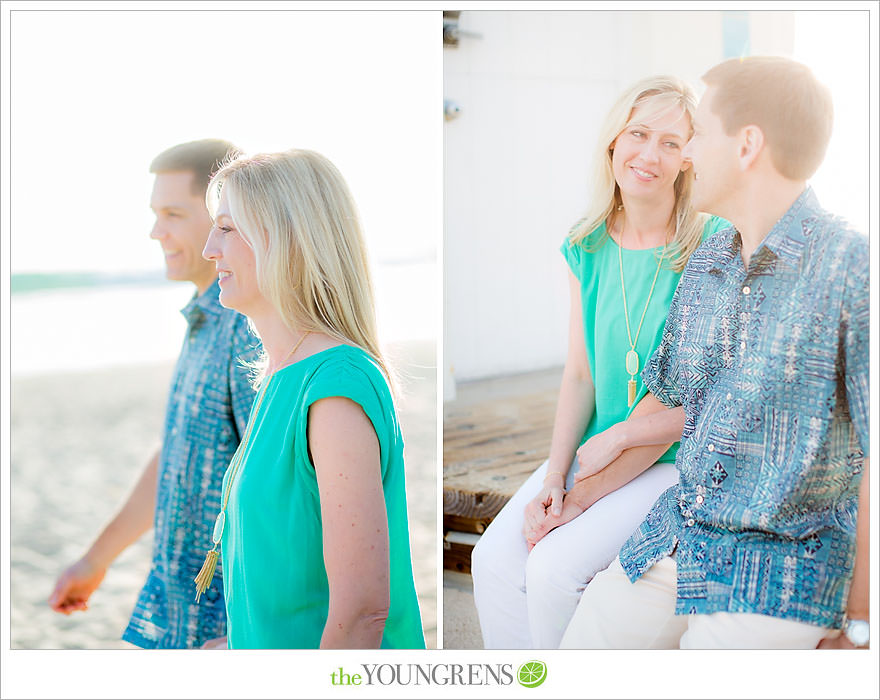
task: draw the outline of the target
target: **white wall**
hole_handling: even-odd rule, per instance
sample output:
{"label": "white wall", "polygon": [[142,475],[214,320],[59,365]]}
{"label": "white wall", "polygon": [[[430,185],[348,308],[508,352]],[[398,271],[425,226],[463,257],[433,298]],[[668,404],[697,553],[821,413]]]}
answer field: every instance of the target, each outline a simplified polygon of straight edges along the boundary
{"label": "white wall", "polygon": [[[550,367],[565,362],[568,303],[566,268],[558,249],[571,225],[582,215],[588,203],[590,162],[599,126],[614,98],[633,81],[651,74],[673,73],[691,81],[699,90],[699,76],[722,59],[722,12],[492,12],[462,11],[460,29],[481,34],[482,38],[462,36],[458,48],[444,48],[444,97],[461,105],[461,114],[445,125],[445,399],[453,398],[454,382]],[[790,51],[790,13],[752,13],[750,31],[764,53]],[[753,25],[764,27],[768,19],[776,24],[758,33]]]}

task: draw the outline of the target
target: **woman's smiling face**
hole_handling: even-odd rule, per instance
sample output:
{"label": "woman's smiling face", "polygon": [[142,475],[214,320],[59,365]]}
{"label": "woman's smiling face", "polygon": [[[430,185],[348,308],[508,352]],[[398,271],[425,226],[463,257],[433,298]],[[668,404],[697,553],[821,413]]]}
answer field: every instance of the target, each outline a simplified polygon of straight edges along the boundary
{"label": "woman's smiling face", "polygon": [[252,318],[269,304],[259,290],[254,249],[232,219],[225,187],[221,193],[214,220],[214,225],[211,230],[203,252],[205,258],[215,263],[219,279],[220,291],[219,300],[224,307],[234,309]]}
{"label": "woman's smiling face", "polygon": [[634,109],[627,125],[612,144],[612,168],[615,179],[623,195],[632,198],[654,198],[671,190],[679,173],[687,169],[691,163],[683,158],[682,150],[690,137],[691,124],[686,112],[678,104],[666,105],[661,101],[649,99]]}

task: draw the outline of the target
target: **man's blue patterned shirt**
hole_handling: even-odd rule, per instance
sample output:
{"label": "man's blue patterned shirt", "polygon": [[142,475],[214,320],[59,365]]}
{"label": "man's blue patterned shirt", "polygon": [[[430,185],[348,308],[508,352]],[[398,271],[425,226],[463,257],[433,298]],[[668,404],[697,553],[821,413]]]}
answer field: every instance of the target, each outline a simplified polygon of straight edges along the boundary
{"label": "man's blue patterned shirt", "polygon": [[740,235],[732,226],[711,237],[692,255],[672,302],[661,343],[641,374],[647,388],[667,406],[684,406],[686,418],[677,460],[680,482],[661,495],[640,527],[622,547],[619,560],[633,582],[658,560],[676,551],[678,571],[676,614],[707,614],[720,611],[769,615],[832,628],[842,626],[854,559],[858,493],[864,460],[869,454],[869,250],[867,238],[823,210],[808,187],[770,231],[744,269]]}
{"label": "man's blue patterned shirt", "polygon": [[249,330],[247,317],[219,305],[219,286],[216,280],[202,295],[196,295],[181,311],[189,325],[171,385],[157,476],[157,494],[152,561],[148,578],[140,594],[123,639],[144,648],[193,648],[227,633],[221,569],[219,562],[213,581],[197,606],[194,581],[210,545],[214,522],[220,508],[222,478],[243,434],[255,395],[248,380],[249,370],[241,364],[258,359],[259,341]]}

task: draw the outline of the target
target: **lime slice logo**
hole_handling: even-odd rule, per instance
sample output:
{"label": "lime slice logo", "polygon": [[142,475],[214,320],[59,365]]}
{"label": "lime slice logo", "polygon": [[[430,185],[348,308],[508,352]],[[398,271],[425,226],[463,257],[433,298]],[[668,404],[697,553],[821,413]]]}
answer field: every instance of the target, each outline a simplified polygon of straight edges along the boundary
{"label": "lime slice logo", "polygon": [[546,664],[540,661],[529,661],[521,665],[518,670],[518,681],[523,687],[530,688],[534,688],[540,686],[545,680],[547,676],[547,671]]}

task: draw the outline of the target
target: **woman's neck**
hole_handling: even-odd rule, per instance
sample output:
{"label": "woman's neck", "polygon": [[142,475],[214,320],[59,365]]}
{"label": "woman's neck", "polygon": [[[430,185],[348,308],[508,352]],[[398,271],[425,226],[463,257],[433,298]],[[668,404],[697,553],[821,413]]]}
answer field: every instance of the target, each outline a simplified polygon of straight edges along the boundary
{"label": "woman's neck", "polygon": [[273,310],[257,318],[252,317],[251,319],[264,348],[269,360],[268,369],[270,373],[275,371],[292,359],[290,352],[303,337],[304,331],[292,330],[284,323],[279,314]]}
{"label": "woman's neck", "polygon": [[613,235],[618,244],[629,249],[643,249],[657,247],[668,243],[669,230],[675,202],[674,191],[661,199],[643,200],[623,197],[623,209],[617,212],[613,224]]}

